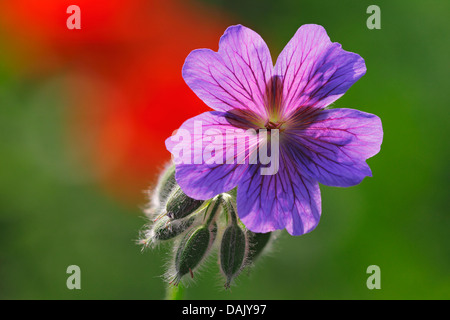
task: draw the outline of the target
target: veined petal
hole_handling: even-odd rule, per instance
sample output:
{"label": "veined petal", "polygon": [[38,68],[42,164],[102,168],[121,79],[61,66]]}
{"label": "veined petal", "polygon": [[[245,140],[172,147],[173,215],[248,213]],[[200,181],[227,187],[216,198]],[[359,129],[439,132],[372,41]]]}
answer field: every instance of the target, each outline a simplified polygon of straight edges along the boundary
{"label": "veined petal", "polygon": [[226,113],[213,111],[201,114],[184,122],[174,135],[166,139],[166,147],[171,152],[176,168],[176,181],[187,195],[195,199],[210,199],[220,193],[227,192],[235,187],[248,169],[249,164],[257,162],[258,135],[254,129],[245,130],[234,126],[230,123]]}
{"label": "veined petal", "polygon": [[291,235],[300,235],[312,231],[317,225],[319,221],[321,213],[321,202],[320,191],[318,183],[312,179],[302,175],[294,162],[288,156],[287,152],[281,152],[280,168],[277,174],[273,175],[260,175],[259,169],[259,165],[252,165],[247,172],[244,179],[239,183],[237,191],[237,210],[241,220],[250,231],[263,233],[286,228]]}
{"label": "veined petal", "polygon": [[304,173],[316,179],[323,184],[333,186],[348,187],[360,183],[367,176],[372,176],[371,171],[365,160],[373,156],[379,152],[383,137],[381,120],[375,115],[351,109],[330,109],[320,111],[307,127],[285,131],[289,141],[286,145]]}
{"label": "veined petal", "polygon": [[241,25],[236,25],[228,28],[220,39],[218,53],[208,49],[200,49],[192,51],[186,59],[182,72],[184,79],[190,88],[210,107],[219,111],[227,111],[233,109],[238,109],[262,116],[266,115],[264,100],[266,85],[271,78],[273,70],[273,64],[269,50],[263,39],[255,32]]}
{"label": "veined petal", "polygon": [[343,50],[339,43],[332,43],[323,27],[311,24],[301,26],[283,50],[277,59],[274,73],[281,78],[283,85],[283,113],[286,117],[299,108],[324,108],[342,96],[366,71],[364,60],[357,54]]}

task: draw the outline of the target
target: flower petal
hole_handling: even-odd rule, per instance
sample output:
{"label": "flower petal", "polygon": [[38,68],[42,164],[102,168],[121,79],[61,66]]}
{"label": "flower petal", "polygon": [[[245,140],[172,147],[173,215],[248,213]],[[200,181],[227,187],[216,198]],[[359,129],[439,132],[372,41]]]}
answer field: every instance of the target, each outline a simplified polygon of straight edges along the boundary
{"label": "flower petal", "polygon": [[339,43],[332,43],[323,27],[311,24],[301,26],[283,50],[276,61],[275,74],[281,77],[283,84],[283,98],[284,108],[283,113],[287,116],[292,112],[301,107],[318,108],[324,108],[342,96],[366,71],[364,60],[357,54],[343,50]]}
{"label": "flower petal", "polygon": [[286,135],[290,141],[287,145],[304,173],[316,179],[321,183],[327,185],[345,187],[356,185],[362,181],[364,177],[373,175],[365,160],[378,153],[382,142],[383,134],[381,120],[375,115],[351,109],[326,109],[319,113],[308,127],[286,131]]}
{"label": "flower petal", "polygon": [[271,77],[273,70],[273,65],[269,49],[261,37],[255,32],[241,25],[236,25],[228,28],[220,39],[218,53],[208,49],[200,49],[192,51],[187,57],[182,71],[183,77],[190,88],[210,107],[219,111],[227,111],[233,109],[245,110],[262,115],[266,114],[264,103],[264,96],[267,84]]}
{"label": "flower petal", "polygon": [[176,181],[187,195],[195,199],[210,199],[220,193],[227,192],[235,187],[248,169],[249,163],[256,161],[256,151],[259,143],[256,131],[252,129],[246,130],[234,126],[230,123],[227,113],[213,111],[201,114],[184,122],[174,135],[166,139],[166,147],[171,153],[176,166]]}
{"label": "flower petal", "polygon": [[321,213],[321,202],[320,191],[318,183],[310,178],[301,175],[294,162],[288,159],[286,153],[281,154],[280,168],[277,174],[273,175],[261,175],[259,171],[258,165],[251,166],[244,179],[239,183],[237,193],[237,210],[241,220],[250,231],[263,233],[286,228],[291,235],[300,235],[312,231],[317,225],[319,221]]}

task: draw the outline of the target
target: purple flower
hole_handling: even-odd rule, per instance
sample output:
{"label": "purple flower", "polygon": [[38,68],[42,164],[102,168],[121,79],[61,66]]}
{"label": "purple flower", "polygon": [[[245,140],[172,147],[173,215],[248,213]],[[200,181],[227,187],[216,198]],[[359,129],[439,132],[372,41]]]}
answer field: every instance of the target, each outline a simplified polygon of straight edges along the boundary
{"label": "purple flower", "polygon": [[[291,235],[301,235],[314,229],[319,221],[321,213],[321,200],[319,183],[332,186],[346,187],[358,184],[367,176],[371,176],[371,170],[365,161],[379,152],[383,134],[380,119],[375,115],[351,109],[325,109],[344,94],[366,71],[364,60],[357,54],[344,51],[339,43],[332,43],[323,27],[316,25],[303,25],[281,52],[274,67],[267,45],[257,33],[241,25],[229,27],[220,39],[218,53],[208,49],[193,50],[188,56],[183,67],[183,78],[200,99],[216,111],[206,112],[186,121],[179,130],[190,133],[193,139],[182,139],[192,152],[183,152],[194,161],[176,164],[176,180],[187,196],[198,199],[209,199],[220,193],[226,192],[237,186],[237,210],[240,218],[247,228],[254,232],[266,232],[286,228]],[[265,164],[252,162],[262,141],[260,137],[241,146],[247,154],[245,163],[233,163],[227,156],[228,146],[223,142],[227,132],[239,132],[250,129],[257,133],[262,130],[279,131],[279,169],[274,175],[264,175],[259,171]],[[224,152],[213,151],[223,162],[200,161],[198,150],[205,152],[212,145],[222,147]],[[180,152],[177,148],[177,140],[172,137],[166,140],[167,149],[177,158]],[[200,123],[205,134],[196,132],[196,125]],[[270,137],[264,141],[270,145]]]}

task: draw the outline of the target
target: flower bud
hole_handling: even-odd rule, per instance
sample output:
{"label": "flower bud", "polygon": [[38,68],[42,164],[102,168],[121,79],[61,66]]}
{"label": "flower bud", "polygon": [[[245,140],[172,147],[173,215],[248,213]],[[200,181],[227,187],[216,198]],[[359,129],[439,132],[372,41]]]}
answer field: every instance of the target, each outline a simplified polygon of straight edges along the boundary
{"label": "flower bud", "polygon": [[172,189],[176,186],[175,173],[175,166],[173,165],[169,165],[161,175],[158,182],[156,191],[157,193],[158,199],[161,203],[165,202],[170,194]]}
{"label": "flower bud", "polygon": [[238,275],[245,265],[246,257],[245,259],[247,247],[246,241],[247,242],[245,234],[243,229],[236,224],[233,223],[227,227],[223,234],[221,243],[220,252],[220,263],[221,269],[225,276],[226,280],[225,287],[229,288],[232,280]]}
{"label": "flower bud", "polygon": [[170,195],[167,201],[166,206],[167,216],[172,219],[179,219],[183,218],[199,209],[204,202],[204,200],[197,200],[189,197],[183,192],[179,186],[176,186]]}
{"label": "flower bud", "polygon": [[176,273],[174,278],[171,282],[177,285],[181,279],[185,274],[189,273],[193,279],[193,269],[198,266],[205,256],[211,246],[212,242],[215,237],[209,227],[205,225],[201,225],[189,231],[183,238],[177,250],[175,257],[175,271]]}
{"label": "flower bud", "polygon": [[250,231],[248,231],[249,238],[249,242],[248,263],[252,263],[257,259],[269,242],[271,238],[272,234],[271,232],[263,233],[254,233]]}
{"label": "flower bud", "polygon": [[152,228],[151,234],[151,238],[155,241],[163,241],[172,239],[183,233],[185,231],[194,223],[195,217],[191,217],[183,220],[179,220],[171,221],[166,215],[155,222]]}

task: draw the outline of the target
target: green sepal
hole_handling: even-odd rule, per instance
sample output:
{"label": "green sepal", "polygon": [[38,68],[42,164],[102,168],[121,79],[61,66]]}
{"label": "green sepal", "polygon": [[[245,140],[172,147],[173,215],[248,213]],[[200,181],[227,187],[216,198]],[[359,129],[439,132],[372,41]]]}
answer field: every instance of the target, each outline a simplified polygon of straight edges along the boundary
{"label": "green sepal", "polygon": [[185,217],[199,209],[204,202],[204,200],[197,200],[189,197],[183,192],[179,186],[176,186],[170,195],[168,199],[166,204],[166,208],[167,216],[172,219],[180,219]]}
{"label": "green sepal", "polygon": [[221,269],[225,276],[226,280],[225,287],[229,288],[232,280],[238,275],[245,265],[247,246],[247,241],[244,230],[236,224],[230,224],[226,229],[223,234],[221,243],[220,252],[220,263]]}
{"label": "green sepal", "polygon": [[158,198],[161,203],[165,202],[169,196],[172,190],[177,184],[175,178],[175,165],[169,165],[161,175],[158,182],[157,187]]}
{"label": "green sepal", "polygon": [[163,241],[170,240],[180,235],[184,232],[194,223],[195,217],[188,217],[187,219],[181,220],[172,221],[169,217],[164,216],[157,220],[154,224],[152,228],[152,237],[154,240]]}
{"label": "green sepal", "polygon": [[250,231],[246,231],[248,232],[249,240],[249,247],[250,245],[248,256],[248,261],[249,263],[253,263],[259,256],[263,251],[269,242],[271,238],[272,234],[271,232],[263,233],[254,233]]}

